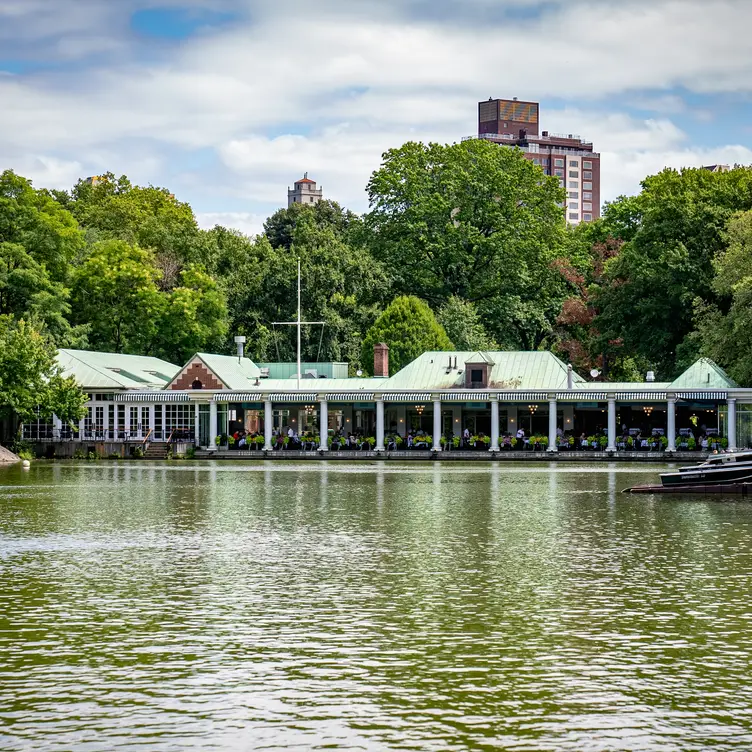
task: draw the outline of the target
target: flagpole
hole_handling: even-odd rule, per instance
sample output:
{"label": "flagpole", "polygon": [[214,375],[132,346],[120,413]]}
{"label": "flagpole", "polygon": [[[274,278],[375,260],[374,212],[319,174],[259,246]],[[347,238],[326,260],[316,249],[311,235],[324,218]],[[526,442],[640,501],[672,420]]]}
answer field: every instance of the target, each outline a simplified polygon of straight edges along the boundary
{"label": "flagpole", "polygon": [[301,366],[301,270],[300,257],[298,257],[298,287],[297,294],[298,298],[297,317],[297,389],[300,390]]}

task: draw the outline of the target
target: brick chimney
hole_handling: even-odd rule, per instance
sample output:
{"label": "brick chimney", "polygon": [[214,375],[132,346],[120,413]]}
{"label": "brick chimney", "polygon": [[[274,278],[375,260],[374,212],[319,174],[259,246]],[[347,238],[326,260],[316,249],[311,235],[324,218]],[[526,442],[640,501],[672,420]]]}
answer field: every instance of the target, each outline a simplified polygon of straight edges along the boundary
{"label": "brick chimney", "polygon": [[383,343],[374,345],[374,362],[373,377],[389,377],[389,348],[387,344]]}

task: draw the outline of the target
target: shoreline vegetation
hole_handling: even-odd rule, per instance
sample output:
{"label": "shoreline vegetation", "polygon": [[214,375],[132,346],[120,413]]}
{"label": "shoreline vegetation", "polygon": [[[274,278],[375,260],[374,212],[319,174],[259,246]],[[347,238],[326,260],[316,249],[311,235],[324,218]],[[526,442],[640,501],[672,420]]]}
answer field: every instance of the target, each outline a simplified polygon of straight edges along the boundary
{"label": "shoreline vegetation", "polygon": [[10,170],[0,173],[0,428],[0,439],[13,439],[18,422],[44,413],[75,423],[81,415],[85,398],[73,382],[61,378],[53,362],[58,347],[159,356],[171,362],[184,362],[194,352],[234,353],[233,336],[247,336],[247,355],[256,362],[295,360],[294,334],[272,324],[295,318],[297,259],[301,258],[305,317],[326,322],[322,332],[304,331],[302,360],[348,362],[351,373],[371,374],[373,342],[388,343],[392,373],[427,350],[550,350],[583,374],[596,369],[604,381],[642,381],[648,370],[668,381],[702,356],[712,358],[739,384],[752,384],[752,324],[752,168],[739,166],[718,174],[704,169],[667,170],[643,180],[641,193],[605,204],[602,219],[568,228],[563,215],[568,192],[515,150],[478,140],[449,145],[410,142],[386,152],[366,187],[369,210],[360,216],[332,201],[281,209],[265,220],[263,233],[252,238],[222,226],[201,230],[191,207],[165,188],[137,186],[111,173],[77,183],[70,191],[40,189]]}

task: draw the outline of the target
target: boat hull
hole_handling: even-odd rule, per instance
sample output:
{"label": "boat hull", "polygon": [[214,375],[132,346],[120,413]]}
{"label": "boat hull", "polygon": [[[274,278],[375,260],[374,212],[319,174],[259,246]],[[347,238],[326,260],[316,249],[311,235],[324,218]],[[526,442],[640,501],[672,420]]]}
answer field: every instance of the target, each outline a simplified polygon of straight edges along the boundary
{"label": "boat hull", "polygon": [[689,471],[660,474],[662,486],[689,486],[696,485],[701,486],[733,484],[752,481],[752,466],[748,465],[741,467],[728,466],[715,468],[699,468]]}

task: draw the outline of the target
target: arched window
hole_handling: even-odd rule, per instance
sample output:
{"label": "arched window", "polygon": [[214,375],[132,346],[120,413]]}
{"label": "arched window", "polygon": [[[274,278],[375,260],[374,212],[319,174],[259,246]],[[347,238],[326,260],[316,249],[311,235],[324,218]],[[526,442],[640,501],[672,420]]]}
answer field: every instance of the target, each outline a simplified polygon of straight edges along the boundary
{"label": "arched window", "polygon": [[192,389],[202,389],[203,385],[201,381],[197,378],[193,382],[191,386]]}

